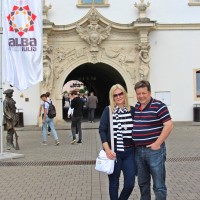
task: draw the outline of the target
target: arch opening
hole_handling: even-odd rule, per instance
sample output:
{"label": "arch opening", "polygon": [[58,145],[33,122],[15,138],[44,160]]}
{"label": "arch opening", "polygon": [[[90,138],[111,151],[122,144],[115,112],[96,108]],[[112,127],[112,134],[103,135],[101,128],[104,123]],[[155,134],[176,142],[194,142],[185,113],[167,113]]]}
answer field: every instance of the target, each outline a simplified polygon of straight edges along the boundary
{"label": "arch opening", "polygon": [[[120,84],[125,87],[126,91],[127,89],[125,81],[121,75],[116,69],[109,65],[104,63],[99,63],[95,64],[89,63],[85,63],[81,65],[76,67],[66,78],[63,84],[63,85],[69,81],[72,80],[78,80],[84,83],[84,84],[87,88],[89,92],[94,92],[94,93],[98,98],[98,104],[97,108],[95,112],[95,117],[99,118],[100,117],[103,110],[108,104],[109,106],[109,91],[112,85],[116,84]],[[63,109],[63,119],[66,119],[66,114]],[[87,117],[87,113],[85,110],[84,115],[85,120]]]}

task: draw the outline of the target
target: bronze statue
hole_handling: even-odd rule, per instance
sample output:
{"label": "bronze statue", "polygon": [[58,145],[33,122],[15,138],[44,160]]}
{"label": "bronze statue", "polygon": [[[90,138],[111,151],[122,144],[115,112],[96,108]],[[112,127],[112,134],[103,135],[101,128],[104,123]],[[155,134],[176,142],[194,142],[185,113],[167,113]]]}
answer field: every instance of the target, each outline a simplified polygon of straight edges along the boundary
{"label": "bronze statue", "polygon": [[[14,126],[16,125],[18,121],[18,117],[16,113],[16,107],[15,105],[16,103],[12,97],[13,95],[14,90],[12,89],[6,89],[3,94],[5,94],[5,98],[3,102],[4,120],[4,124],[5,128],[7,131],[7,138],[6,136],[7,144],[7,149],[10,150],[11,148],[15,148],[13,142],[13,136],[15,133],[16,141],[17,141],[17,137],[18,137],[15,130]],[[16,148],[18,145],[16,142]],[[16,149],[17,151],[17,148]]]}

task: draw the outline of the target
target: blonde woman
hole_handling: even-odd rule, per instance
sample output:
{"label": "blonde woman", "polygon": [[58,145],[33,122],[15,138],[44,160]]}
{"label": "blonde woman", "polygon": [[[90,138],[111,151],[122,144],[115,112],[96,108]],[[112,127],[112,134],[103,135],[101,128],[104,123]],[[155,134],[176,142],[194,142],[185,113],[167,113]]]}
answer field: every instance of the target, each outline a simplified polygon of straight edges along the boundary
{"label": "blonde woman", "polygon": [[[114,140],[114,153],[111,149],[110,134],[109,108],[108,105],[104,110],[101,117],[100,122],[99,131],[104,150],[106,151],[106,154],[109,159],[116,159],[115,166],[113,174],[108,175],[109,179],[109,192],[111,200],[127,200],[129,197],[134,187],[135,181],[135,165],[134,148],[134,144],[132,139],[133,119],[135,110],[134,107],[130,106],[128,102],[127,94],[124,88],[121,85],[117,84],[111,87],[109,94],[110,105],[112,112],[113,122],[114,123],[110,125],[113,126]],[[123,188],[120,194],[118,194],[119,184],[119,179],[122,170],[124,177],[124,181]]]}

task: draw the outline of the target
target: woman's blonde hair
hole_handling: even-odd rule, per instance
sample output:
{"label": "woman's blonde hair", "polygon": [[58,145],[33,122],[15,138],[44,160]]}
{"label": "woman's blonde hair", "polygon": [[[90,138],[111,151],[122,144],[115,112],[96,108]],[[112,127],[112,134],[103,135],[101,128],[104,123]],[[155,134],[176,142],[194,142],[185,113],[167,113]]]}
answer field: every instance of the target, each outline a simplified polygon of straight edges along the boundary
{"label": "woman's blonde hair", "polygon": [[114,96],[114,91],[117,89],[123,90],[122,91],[124,94],[125,100],[125,104],[124,106],[128,109],[126,110],[130,111],[130,106],[128,102],[127,92],[126,91],[123,86],[120,85],[120,84],[116,84],[112,86],[109,92],[109,98],[111,110],[114,111],[115,104],[113,94]]}

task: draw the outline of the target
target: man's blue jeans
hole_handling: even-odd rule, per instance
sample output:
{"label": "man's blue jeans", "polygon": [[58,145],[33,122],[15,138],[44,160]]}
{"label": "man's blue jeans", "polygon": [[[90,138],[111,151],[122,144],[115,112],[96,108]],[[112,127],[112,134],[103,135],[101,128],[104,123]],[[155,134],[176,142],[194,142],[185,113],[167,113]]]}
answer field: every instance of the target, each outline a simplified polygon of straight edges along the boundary
{"label": "man's blue jeans", "polygon": [[46,131],[47,123],[48,125],[51,129],[51,131],[54,137],[54,140],[58,140],[57,132],[56,131],[54,126],[54,122],[53,119],[52,119],[47,116],[46,115],[46,119],[45,123],[42,124],[42,131],[43,141],[47,142],[45,141],[47,141],[46,135]]}
{"label": "man's blue jeans", "polygon": [[141,196],[140,200],[151,200],[151,177],[152,175],[153,183],[153,189],[155,194],[156,200],[166,200],[167,196],[167,189],[165,183],[166,173],[165,169],[166,153],[166,148],[164,142],[159,150],[153,150],[144,146],[140,147],[136,147],[136,153],[135,151],[136,158],[137,170],[138,178],[138,182],[140,189]]}
{"label": "man's blue jeans", "polygon": [[[117,152],[117,159],[115,163],[115,166],[113,174],[109,175],[109,188],[110,200],[127,200],[129,197],[134,187],[135,181],[135,161],[134,150],[133,148],[129,148],[122,152]],[[124,178],[124,183],[122,191],[119,197],[118,198],[119,180],[121,171],[123,172]]]}

